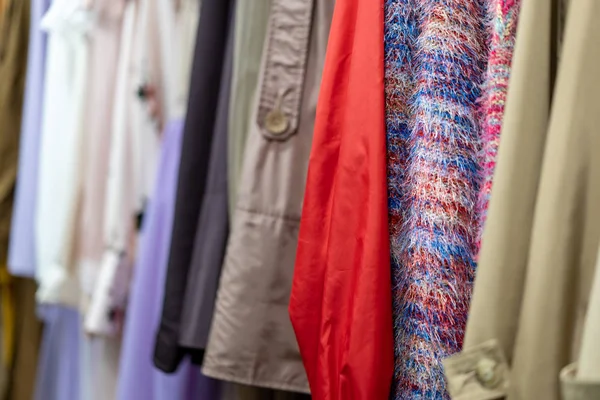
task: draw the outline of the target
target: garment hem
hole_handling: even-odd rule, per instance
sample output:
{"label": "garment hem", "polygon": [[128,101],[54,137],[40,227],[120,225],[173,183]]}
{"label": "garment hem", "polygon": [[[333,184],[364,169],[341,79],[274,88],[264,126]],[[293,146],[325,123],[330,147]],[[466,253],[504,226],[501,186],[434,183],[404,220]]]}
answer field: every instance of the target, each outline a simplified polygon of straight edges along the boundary
{"label": "garment hem", "polygon": [[261,387],[263,388],[293,392],[299,393],[310,394],[310,389],[305,386],[300,386],[278,382],[267,381],[258,379],[248,379],[232,374],[223,373],[218,370],[218,368],[203,367],[202,372],[205,376],[225,381],[251,386]]}

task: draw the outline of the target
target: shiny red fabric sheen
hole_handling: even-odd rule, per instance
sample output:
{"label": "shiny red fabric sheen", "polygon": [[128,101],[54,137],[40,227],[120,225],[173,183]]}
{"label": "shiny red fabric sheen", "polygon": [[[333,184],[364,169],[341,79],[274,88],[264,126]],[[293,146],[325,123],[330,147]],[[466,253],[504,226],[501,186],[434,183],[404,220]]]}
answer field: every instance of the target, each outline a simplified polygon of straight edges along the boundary
{"label": "shiny red fabric sheen", "polygon": [[317,111],[313,145],[310,159],[293,285],[289,310],[300,348],[314,400],[384,400],[388,398],[393,370],[393,341],[386,174],[386,141],[384,115],[383,0],[338,0],[335,8]]}

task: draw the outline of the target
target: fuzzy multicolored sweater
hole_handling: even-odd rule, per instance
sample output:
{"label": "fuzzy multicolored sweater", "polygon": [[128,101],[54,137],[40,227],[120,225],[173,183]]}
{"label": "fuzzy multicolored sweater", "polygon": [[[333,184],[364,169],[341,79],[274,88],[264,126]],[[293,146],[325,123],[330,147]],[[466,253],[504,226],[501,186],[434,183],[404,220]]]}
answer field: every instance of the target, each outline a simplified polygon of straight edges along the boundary
{"label": "fuzzy multicolored sweater", "polygon": [[488,6],[490,41],[488,60],[482,99],[483,114],[480,159],[482,169],[483,181],[478,200],[479,226],[479,234],[477,246],[479,248],[488,205],[492,187],[492,182],[496,161],[506,98],[507,94],[519,12],[521,0],[488,0]]}
{"label": "fuzzy multicolored sweater", "polygon": [[388,182],[394,310],[395,369],[392,399],[447,399],[441,360],[461,349],[475,269],[482,210],[486,208],[502,113],[497,104],[506,85],[507,69],[492,61],[486,75],[486,63],[502,52],[502,60],[506,60],[505,52],[496,50],[504,44],[489,32],[490,20],[497,22],[493,13],[504,8],[493,7],[509,0],[386,0],[385,19],[385,65],[386,119],[388,142]]}

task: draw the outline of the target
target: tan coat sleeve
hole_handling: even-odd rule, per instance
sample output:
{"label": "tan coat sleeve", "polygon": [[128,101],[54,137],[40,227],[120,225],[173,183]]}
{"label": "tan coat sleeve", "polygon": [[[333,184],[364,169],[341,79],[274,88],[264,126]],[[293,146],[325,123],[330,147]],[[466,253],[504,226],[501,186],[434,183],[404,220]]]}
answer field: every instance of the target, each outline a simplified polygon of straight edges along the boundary
{"label": "tan coat sleeve", "polygon": [[[577,359],[583,323],[586,314],[600,233],[600,160],[595,153],[600,147],[600,116],[597,97],[600,85],[596,71],[600,55],[600,26],[593,23],[600,15],[600,3],[594,0],[571,1],[547,132],[543,132],[544,113],[540,101],[546,102],[550,95],[549,86],[545,88],[534,71],[541,62],[547,63],[536,71],[549,85],[553,59],[547,48],[551,46],[549,28],[555,26],[550,2],[525,0],[517,40],[513,78],[510,88],[497,172],[483,244],[463,353],[447,360],[446,366],[453,399],[559,399],[561,394],[559,375],[562,368]],[[564,397],[568,400],[599,398],[593,397]],[[531,88],[532,81],[537,81],[538,87]]]}

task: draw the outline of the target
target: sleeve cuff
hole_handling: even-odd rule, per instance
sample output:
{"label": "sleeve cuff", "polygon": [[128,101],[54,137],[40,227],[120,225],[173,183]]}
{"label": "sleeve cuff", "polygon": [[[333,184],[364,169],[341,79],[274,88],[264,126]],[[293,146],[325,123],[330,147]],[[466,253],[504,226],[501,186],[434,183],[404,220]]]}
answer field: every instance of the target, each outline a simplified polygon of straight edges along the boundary
{"label": "sleeve cuff", "polygon": [[115,336],[120,332],[126,300],[129,277],[129,269],[127,258],[120,252],[113,250],[109,250],[105,252],[98,277],[85,319],[84,326],[86,332],[93,335]]}
{"label": "sleeve cuff", "polygon": [[174,373],[185,356],[185,350],[179,346],[176,335],[170,334],[164,331],[159,331],[156,337],[156,341],[153,358],[154,365],[160,370],[166,373]]}
{"label": "sleeve cuff", "polygon": [[595,400],[600,399],[600,381],[587,381],[581,380],[576,377],[577,366],[575,363],[563,368],[560,375],[562,400]]}
{"label": "sleeve cuff", "polygon": [[38,287],[36,294],[36,301],[41,304],[58,304],[77,309],[80,303],[80,297],[79,282],[76,276],[72,276],[68,274],[63,266],[56,264],[51,264],[44,267],[37,277]]}
{"label": "sleeve cuff", "polygon": [[497,340],[492,340],[465,350],[444,360],[445,373],[448,384],[448,390],[453,400],[486,400],[501,399],[507,396],[510,384],[509,379],[509,367],[503,352]]}

